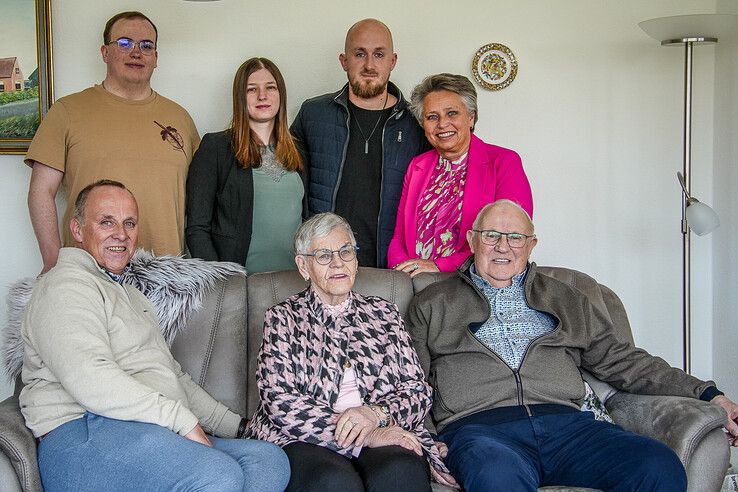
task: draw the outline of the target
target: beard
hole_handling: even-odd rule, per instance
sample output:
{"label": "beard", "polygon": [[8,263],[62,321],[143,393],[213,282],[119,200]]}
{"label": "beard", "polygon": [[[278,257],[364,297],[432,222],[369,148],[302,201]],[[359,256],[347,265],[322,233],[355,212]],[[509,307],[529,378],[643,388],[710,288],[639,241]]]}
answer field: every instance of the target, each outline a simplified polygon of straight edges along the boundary
{"label": "beard", "polygon": [[370,99],[380,95],[387,89],[388,79],[381,82],[365,81],[360,80],[358,77],[349,81],[353,94],[362,99]]}

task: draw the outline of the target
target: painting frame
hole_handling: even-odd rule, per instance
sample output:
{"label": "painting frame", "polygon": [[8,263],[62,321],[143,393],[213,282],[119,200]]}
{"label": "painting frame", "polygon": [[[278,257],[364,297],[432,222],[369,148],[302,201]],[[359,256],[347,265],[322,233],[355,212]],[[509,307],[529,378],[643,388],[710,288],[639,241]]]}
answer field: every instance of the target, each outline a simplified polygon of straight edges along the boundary
{"label": "painting frame", "polygon": [[[34,0],[35,10],[36,47],[38,64],[38,107],[39,121],[43,120],[53,101],[53,66],[52,43],[51,0]],[[26,153],[33,137],[21,138],[4,138],[0,133],[0,154],[14,154],[18,155]]]}

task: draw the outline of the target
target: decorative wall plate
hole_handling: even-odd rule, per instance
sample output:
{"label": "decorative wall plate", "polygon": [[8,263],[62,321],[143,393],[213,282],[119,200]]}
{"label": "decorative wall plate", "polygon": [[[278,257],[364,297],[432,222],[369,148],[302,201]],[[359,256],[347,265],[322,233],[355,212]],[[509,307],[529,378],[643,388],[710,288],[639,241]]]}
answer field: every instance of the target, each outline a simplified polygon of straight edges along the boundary
{"label": "decorative wall plate", "polygon": [[517,75],[518,65],[517,59],[513,53],[507,46],[497,43],[491,43],[481,47],[475,54],[472,63],[472,71],[474,76],[481,86],[490,90],[500,90],[511,84]]}

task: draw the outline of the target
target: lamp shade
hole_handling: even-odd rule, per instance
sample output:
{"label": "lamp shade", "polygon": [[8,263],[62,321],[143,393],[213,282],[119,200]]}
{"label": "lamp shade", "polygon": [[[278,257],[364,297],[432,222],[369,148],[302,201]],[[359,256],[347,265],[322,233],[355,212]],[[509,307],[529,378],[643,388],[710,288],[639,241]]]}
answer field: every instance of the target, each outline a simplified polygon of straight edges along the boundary
{"label": "lamp shade", "polygon": [[721,42],[736,38],[738,27],[738,16],[730,14],[693,14],[656,18],[638,23],[639,27],[650,36],[658,41],[675,40],[686,38],[718,38]]}
{"label": "lamp shade", "polygon": [[716,229],[719,225],[719,218],[716,212],[709,206],[694,199],[691,200],[686,210],[687,223],[690,229],[699,236],[705,235]]}

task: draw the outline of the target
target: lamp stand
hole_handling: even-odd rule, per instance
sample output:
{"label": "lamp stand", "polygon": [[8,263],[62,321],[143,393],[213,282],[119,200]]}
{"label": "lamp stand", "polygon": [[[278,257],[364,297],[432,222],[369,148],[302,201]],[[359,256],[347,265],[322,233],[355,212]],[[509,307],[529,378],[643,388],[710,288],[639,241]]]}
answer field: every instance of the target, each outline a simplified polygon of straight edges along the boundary
{"label": "lamp stand", "polygon": [[[687,200],[682,194],[682,217],[681,222],[682,244],[682,286],[683,298],[682,313],[683,335],[683,370],[691,375],[691,246],[691,237],[686,216]],[[685,41],[684,94],[683,156],[683,172],[687,193],[691,195],[691,152],[692,86],[693,41]]]}
{"label": "lamp stand", "polygon": [[[684,45],[684,116],[683,149],[683,178],[679,176],[683,188],[681,229],[682,237],[682,283],[683,369],[690,374],[692,369],[691,344],[692,340],[691,319],[691,254],[690,241],[692,232],[701,235],[709,233],[719,225],[719,219],[713,210],[702,204],[688,213],[687,208],[691,205],[697,207],[699,201],[691,197],[691,144],[693,48],[695,44],[715,44],[720,39],[733,39],[738,31],[738,16],[727,14],[693,14],[658,18],[643,21],[638,24],[645,33],[660,42],[662,46],[675,46]],[[692,217],[694,229],[689,224],[688,217]]]}
{"label": "lamp stand", "polygon": [[[661,44],[666,46],[671,45],[684,44],[685,50],[684,73],[684,114],[683,137],[683,174],[687,193],[691,196],[691,168],[692,86],[693,44],[698,43],[717,43],[717,38],[705,37],[688,37],[661,41]],[[682,194],[682,217],[681,222],[682,244],[682,284],[683,368],[687,373],[691,373],[691,339],[692,335],[691,318],[691,236],[686,213],[686,209],[689,204],[687,198]]]}

